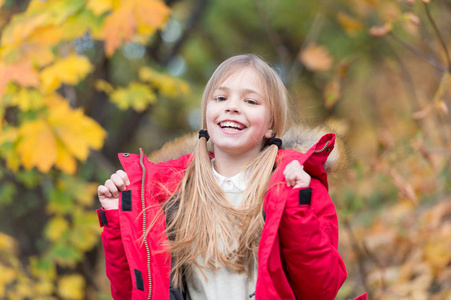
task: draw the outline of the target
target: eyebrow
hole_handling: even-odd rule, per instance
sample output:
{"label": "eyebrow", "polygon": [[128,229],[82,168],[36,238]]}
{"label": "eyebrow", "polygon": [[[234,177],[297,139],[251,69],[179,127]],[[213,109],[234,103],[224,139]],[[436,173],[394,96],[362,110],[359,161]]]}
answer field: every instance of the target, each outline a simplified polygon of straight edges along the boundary
{"label": "eyebrow", "polygon": [[[252,89],[246,89],[248,88],[241,90],[242,94],[255,94],[261,96],[259,97],[263,97],[260,93]],[[215,89],[217,90],[229,91],[231,90],[227,87],[223,86],[220,86]]]}

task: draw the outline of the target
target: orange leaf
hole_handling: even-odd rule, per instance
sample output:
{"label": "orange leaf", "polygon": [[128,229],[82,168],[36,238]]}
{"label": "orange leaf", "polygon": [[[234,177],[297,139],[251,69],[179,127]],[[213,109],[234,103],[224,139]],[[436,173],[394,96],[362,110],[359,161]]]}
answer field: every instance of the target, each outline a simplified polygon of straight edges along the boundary
{"label": "orange leaf", "polygon": [[390,32],[392,27],[387,24],[382,25],[384,26],[372,26],[369,31],[370,35],[371,35],[375,37],[380,37],[384,36]]}
{"label": "orange leaf", "polygon": [[[105,41],[105,51],[108,56],[112,55],[117,48],[124,42],[131,41],[134,36],[137,32],[138,28],[145,26],[149,26],[155,28],[160,28],[168,18],[170,10],[162,1],[156,0],[128,0],[122,2],[120,6],[111,13],[106,19],[104,29],[102,35]],[[153,31],[148,30],[149,33]]]}
{"label": "orange leaf", "polygon": [[39,78],[38,73],[34,70],[30,64],[24,63],[19,63],[11,65],[3,64],[5,63],[0,62],[0,96],[3,95],[6,84],[10,81],[13,81],[22,86],[26,86],[37,87],[39,83]]}
{"label": "orange leaf", "polygon": [[313,44],[307,47],[301,52],[300,59],[303,64],[311,71],[325,71],[329,70],[332,65],[333,60],[329,53],[327,49],[319,45]]}

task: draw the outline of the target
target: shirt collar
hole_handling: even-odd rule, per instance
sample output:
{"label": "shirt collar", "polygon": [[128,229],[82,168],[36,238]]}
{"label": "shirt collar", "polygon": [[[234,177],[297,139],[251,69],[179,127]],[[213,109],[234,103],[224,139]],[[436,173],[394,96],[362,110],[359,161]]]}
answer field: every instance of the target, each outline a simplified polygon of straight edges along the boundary
{"label": "shirt collar", "polygon": [[[233,190],[237,191],[244,192],[247,183],[247,179],[244,171],[230,178],[228,178],[220,174],[215,170],[214,165],[213,163],[212,166],[213,172],[217,181],[219,185],[223,190],[226,189],[226,185],[232,183],[233,187]],[[228,191],[231,188],[227,188]],[[213,158],[212,163],[214,160]]]}

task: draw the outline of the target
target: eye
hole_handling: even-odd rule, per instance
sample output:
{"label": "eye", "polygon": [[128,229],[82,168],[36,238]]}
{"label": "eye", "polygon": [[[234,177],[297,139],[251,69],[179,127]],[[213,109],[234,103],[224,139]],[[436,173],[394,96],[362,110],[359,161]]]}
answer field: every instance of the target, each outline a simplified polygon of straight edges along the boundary
{"label": "eye", "polygon": [[224,101],[228,99],[224,96],[215,96],[214,99],[216,101]]}
{"label": "eye", "polygon": [[252,105],[258,105],[258,102],[252,99],[246,99],[245,102]]}

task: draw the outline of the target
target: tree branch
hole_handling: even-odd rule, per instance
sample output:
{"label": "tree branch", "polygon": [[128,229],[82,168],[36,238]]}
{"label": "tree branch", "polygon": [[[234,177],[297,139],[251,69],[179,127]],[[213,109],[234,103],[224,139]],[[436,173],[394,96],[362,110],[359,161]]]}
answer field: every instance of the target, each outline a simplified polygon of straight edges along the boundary
{"label": "tree branch", "polygon": [[400,38],[399,36],[392,32],[391,31],[388,35],[401,44],[410,50],[418,56],[422,58],[428,62],[436,68],[441,71],[444,72],[448,71],[447,67],[428,56],[419,50],[419,49]]}
{"label": "tree branch", "polygon": [[429,7],[429,4],[423,1],[423,2],[428,19],[432,26],[436,34],[443,49],[447,60],[448,68],[447,72],[451,72],[451,60],[450,55],[445,42],[434,20],[431,15]]}

